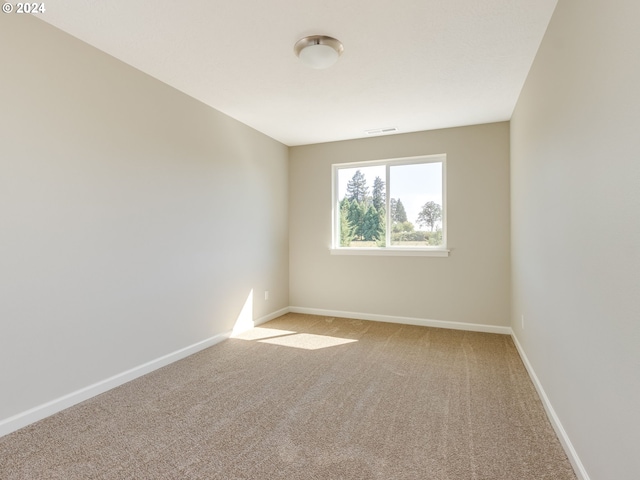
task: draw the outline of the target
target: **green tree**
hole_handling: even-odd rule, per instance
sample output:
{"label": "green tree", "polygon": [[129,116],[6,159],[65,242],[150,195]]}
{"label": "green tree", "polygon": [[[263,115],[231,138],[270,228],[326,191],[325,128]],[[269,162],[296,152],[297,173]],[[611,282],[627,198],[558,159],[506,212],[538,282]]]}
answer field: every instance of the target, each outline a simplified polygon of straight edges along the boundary
{"label": "green tree", "polygon": [[353,237],[353,227],[350,223],[348,219],[349,210],[350,204],[349,200],[346,198],[340,202],[340,246],[345,247],[349,247]]}
{"label": "green tree", "polygon": [[376,176],[373,187],[372,196],[372,203],[375,208],[377,212],[384,216],[385,204],[385,182],[378,176]]}
{"label": "green tree", "polygon": [[391,218],[392,222],[398,222],[400,223],[408,221],[405,209],[400,199],[390,199]]}
{"label": "green tree", "polygon": [[393,224],[392,231],[393,233],[406,232],[413,232],[414,230],[414,225],[410,222],[407,221],[403,222],[396,222]]}
{"label": "green tree", "polygon": [[428,244],[431,245],[437,246],[438,245],[442,245],[442,231],[443,230],[439,229],[437,231],[428,233],[429,237],[428,238]]}
{"label": "green tree", "polygon": [[365,241],[378,241],[384,238],[384,225],[381,221],[381,217],[375,207],[371,206],[367,208],[367,209],[364,215],[362,223],[362,236]]}
{"label": "green tree", "polygon": [[363,239],[363,224],[364,218],[366,211],[366,207],[364,201],[352,201],[348,199],[349,203],[347,209],[347,219],[352,229],[353,239]]}
{"label": "green tree", "polygon": [[422,208],[418,216],[417,221],[418,225],[423,226],[428,226],[432,232],[435,226],[442,218],[442,210],[440,205],[432,201],[428,201]]}
{"label": "green tree", "polygon": [[414,232],[414,225],[408,221],[403,222],[394,222],[392,226],[391,235],[391,241],[396,242],[408,241]]}
{"label": "green tree", "polygon": [[368,186],[366,184],[366,179],[363,173],[359,170],[357,170],[351,180],[347,183],[346,196],[351,202],[363,202],[366,200],[369,190]]}

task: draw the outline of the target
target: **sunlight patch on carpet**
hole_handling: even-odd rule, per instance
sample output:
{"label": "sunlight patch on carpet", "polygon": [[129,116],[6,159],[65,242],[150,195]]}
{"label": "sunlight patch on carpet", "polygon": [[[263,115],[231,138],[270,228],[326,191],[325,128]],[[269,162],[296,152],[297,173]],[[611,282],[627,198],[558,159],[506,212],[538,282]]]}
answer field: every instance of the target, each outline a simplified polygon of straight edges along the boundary
{"label": "sunlight patch on carpet", "polygon": [[287,335],[295,334],[298,332],[268,328],[260,327],[256,327],[244,332],[233,336],[235,338],[245,340],[259,340]]}
{"label": "sunlight patch on carpet", "polygon": [[342,345],[357,342],[355,339],[347,339],[328,336],[304,333],[301,333],[292,335],[280,337],[264,339],[259,341],[261,343],[265,343],[277,345],[304,349],[309,350],[314,350]]}

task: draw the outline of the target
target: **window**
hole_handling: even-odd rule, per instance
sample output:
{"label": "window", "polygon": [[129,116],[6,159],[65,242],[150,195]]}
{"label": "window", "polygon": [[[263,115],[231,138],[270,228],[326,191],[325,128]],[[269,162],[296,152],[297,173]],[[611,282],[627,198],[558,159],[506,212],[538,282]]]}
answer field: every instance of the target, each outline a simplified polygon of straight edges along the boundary
{"label": "window", "polygon": [[333,165],[333,243],[332,253],[347,254],[436,255],[445,257],[448,253],[446,246],[446,155],[433,155],[397,159]]}

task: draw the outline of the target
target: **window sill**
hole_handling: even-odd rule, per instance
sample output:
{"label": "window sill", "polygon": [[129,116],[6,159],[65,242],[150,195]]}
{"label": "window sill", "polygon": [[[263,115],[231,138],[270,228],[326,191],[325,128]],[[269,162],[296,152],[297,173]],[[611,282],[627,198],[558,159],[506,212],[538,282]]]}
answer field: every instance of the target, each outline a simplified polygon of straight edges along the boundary
{"label": "window sill", "polygon": [[383,256],[420,256],[443,257],[449,257],[449,249],[439,248],[428,249],[422,248],[412,248],[404,247],[394,248],[390,247],[378,248],[368,248],[346,247],[340,248],[329,248],[331,255],[360,255]]}

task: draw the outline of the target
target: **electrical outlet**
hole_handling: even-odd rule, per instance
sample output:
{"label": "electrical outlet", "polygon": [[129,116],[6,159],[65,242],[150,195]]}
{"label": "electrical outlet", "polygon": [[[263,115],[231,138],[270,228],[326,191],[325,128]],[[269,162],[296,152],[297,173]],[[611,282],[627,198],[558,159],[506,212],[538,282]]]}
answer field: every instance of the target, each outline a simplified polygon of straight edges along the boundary
{"label": "electrical outlet", "polygon": [[265,291],[264,296],[265,300],[269,300],[269,291]]}
{"label": "electrical outlet", "polygon": [[521,327],[524,331],[525,326],[524,321],[524,314],[522,314],[521,317]]}

